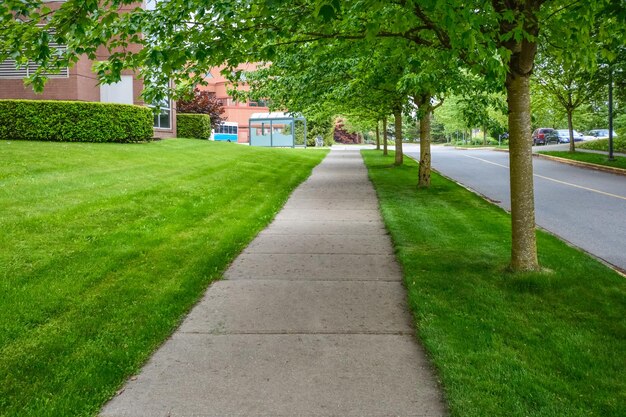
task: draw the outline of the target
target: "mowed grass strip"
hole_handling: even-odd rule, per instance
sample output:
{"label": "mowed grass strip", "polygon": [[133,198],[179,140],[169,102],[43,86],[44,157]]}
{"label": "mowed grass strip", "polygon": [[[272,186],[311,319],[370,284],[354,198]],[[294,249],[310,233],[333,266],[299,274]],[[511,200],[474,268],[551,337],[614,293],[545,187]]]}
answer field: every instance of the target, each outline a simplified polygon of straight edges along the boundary
{"label": "mowed grass strip", "polygon": [[626,416],[626,279],[587,255],[546,233],[538,232],[539,259],[545,271],[538,273],[512,274],[506,271],[510,257],[510,215],[440,175],[433,174],[431,189],[417,190],[417,164],[409,159],[403,167],[393,167],[393,156],[385,157],[378,151],[363,151],[370,177],[376,188],[385,222],[392,236],[403,269],[411,308],[414,313],[418,333],[439,373],[452,416]]}
{"label": "mowed grass strip", "polygon": [[145,144],[97,144],[0,141],[0,386],[0,416],[60,416],[93,415],[169,335],[211,281],[220,278],[226,266],[275,215],[293,189],[306,178],[328,151],[254,148],[206,141],[177,139]]}
{"label": "mowed grass strip", "polygon": [[626,169],[626,158],[618,156],[616,157],[612,161],[608,160],[608,155],[584,152],[555,151],[543,151],[539,154],[544,154],[549,156],[553,156],[572,160],[600,165],[622,169]]}

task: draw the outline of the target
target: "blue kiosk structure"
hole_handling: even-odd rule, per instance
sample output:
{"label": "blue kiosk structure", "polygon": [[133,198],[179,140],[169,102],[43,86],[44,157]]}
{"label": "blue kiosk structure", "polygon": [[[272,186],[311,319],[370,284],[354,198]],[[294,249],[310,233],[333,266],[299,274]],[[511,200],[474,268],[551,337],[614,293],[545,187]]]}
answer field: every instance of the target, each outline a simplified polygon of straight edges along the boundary
{"label": "blue kiosk structure", "polygon": [[252,114],[249,120],[250,146],[279,147],[302,147],[306,148],[306,138],[307,134],[306,123],[306,119],[302,116],[289,114],[282,112],[271,112],[269,113],[256,113]]}

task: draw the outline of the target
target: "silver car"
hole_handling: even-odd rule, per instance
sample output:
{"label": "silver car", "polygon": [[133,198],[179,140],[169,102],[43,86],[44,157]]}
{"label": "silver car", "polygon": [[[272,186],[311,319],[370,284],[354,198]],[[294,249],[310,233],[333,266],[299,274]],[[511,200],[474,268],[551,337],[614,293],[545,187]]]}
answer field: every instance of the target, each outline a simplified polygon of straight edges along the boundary
{"label": "silver car", "polygon": [[[593,138],[602,139],[608,139],[609,135],[609,130],[607,129],[594,129],[589,132],[589,135],[595,137]],[[613,137],[617,137],[617,135],[613,130]]]}

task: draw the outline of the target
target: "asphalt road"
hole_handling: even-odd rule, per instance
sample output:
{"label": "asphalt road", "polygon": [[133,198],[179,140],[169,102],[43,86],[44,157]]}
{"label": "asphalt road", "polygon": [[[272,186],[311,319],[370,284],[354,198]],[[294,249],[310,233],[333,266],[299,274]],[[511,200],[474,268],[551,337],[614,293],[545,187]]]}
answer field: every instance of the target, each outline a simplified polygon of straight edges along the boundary
{"label": "asphalt road", "polygon": [[[534,158],[534,177],[536,224],[626,272],[626,177],[592,170],[575,167],[565,164]],[[505,209],[510,210],[509,171],[508,153],[488,150],[456,150],[450,147],[434,146],[432,150],[432,165],[436,170],[487,197]],[[409,145],[404,149],[407,155],[419,159],[419,147]]]}

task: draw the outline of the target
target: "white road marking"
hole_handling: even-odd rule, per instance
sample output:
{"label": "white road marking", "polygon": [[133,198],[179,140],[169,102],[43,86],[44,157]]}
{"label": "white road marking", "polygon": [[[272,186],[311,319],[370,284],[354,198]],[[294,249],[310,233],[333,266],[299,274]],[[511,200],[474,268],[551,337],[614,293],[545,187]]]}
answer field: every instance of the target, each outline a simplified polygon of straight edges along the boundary
{"label": "white road marking", "polygon": [[[563,181],[541,175],[537,174],[533,174],[534,176],[561,184],[570,186],[576,188],[585,190],[612,197],[623,200],[626,200],[626,197],[602,191]],[[504,165],[473,156],[462,154],[463,156],[481,161],[490,164],[494,165],[508,169],[509,166]]]}

